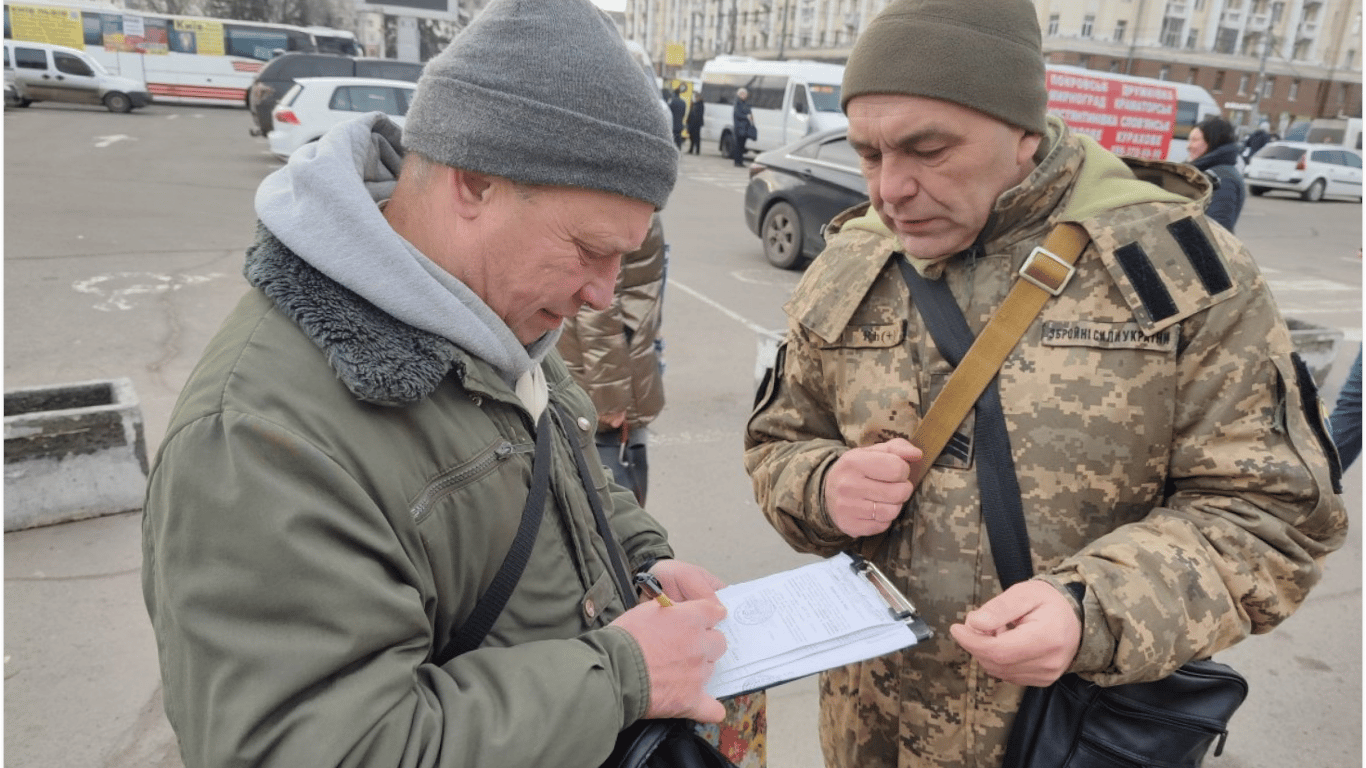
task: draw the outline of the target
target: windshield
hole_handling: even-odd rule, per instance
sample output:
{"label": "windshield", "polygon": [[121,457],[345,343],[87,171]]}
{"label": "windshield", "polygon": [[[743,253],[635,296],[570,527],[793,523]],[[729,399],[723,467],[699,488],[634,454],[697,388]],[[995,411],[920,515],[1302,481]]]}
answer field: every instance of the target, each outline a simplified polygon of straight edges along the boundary
{"label": "windshield", "polygon": [[841,112],[840,101],[841,86],[837,84],[823,84],[811,83],[808,87],[815,111],[824,112]]}

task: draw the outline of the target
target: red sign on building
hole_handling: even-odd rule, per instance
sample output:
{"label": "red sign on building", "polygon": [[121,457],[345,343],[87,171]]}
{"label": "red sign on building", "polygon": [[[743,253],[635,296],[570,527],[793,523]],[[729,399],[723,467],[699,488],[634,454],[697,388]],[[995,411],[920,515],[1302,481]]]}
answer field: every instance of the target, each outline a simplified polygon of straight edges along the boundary
{"label": "red sign on building", "polygon": [[1089,135],[1104,147],[1116,153],[1148,159],[1165,159],[1172,138],[1177,111],[1176,89],[1168,86],[1129,82],[1109,77],[1105,73],[1083,74],[1050,70],[1047,74],[1048,111],[1061,117],[1073,131]]}

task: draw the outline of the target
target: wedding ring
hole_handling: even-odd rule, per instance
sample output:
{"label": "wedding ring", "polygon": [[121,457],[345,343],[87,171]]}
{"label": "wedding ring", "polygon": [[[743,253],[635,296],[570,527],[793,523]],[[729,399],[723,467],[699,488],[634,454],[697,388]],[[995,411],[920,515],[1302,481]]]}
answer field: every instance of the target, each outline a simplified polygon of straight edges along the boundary
{"label": "wedding ring", "polygon": [[878,518],[877,511],[878,505],[878,501],[872,501],[872,518],[875,522]]}

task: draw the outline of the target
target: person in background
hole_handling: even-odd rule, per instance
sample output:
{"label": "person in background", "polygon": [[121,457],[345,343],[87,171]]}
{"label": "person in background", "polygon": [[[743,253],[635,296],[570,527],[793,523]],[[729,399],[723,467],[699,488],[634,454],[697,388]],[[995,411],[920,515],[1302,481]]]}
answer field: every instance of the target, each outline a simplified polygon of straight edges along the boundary
{"label": "person in background", "polygon": [[1263,147],[1268,143],[1276,138],[1269,130],[1270,127],[1268,121],[1262,121],[1256,130],[1249,135],[1244,142],[1242,154],[1244,162],[1248,161]]}
{"label": "person in background", "polygon": [[1362,351],[1360,346],[1358,353],[1354,361],[1348,377],[1340,391],[1329,420],[1333,439],[1344,471],[1351,467],[1360,456],[1362,440]]}
{"label": "person in background", "polygon": [[665,89],[665,97],[672,119],[672,128],[674,140],[677,149],[681,150],[683,145],[684,115],[686,110],[686,106],[677,89]]}
{"label": "person in background", "polygon": [[741,87],[736,92],[736,102],[733,108],[733,133],[734,165],[738,167],[744,166],[746,142],[749,138],[752,125],[752,110],[748,100],[749,93],[746,88]]}
{"label": "person in background", "polygon": [[586,307],[565,322],[557,347],[575,380],[588,393],[598,413],[596,443],[603,464],[612,470],[616,482],[632,490],[638,503],[644,507],[648,488],[647,427],[664,408],[664,390],[660,332],[668,251],[659,214],[654,216],[643,246],[623,257],[612,304],[604,308]]}
{"label": "person in background", "polygon": [[[583,306],[609,307],[622,255],[640,248],[677,180],[678,153],[653,85],[645,80],[610,18],[588,0],[493,0],[425,67],[402,130],[378,111],[341,123],[265,179],[256,193],[257,229],[243,269],[250,288],[213,339],[185,386],[150,474],[143,521],[143,593],[159,652],[165,709],[187,766],[499,766],[597,766],[607,759],[621,730],[644,718],[724,719],[725,708],[703,688],[725,648],[716,576],[676,559],[664,529],[578,448],[591,438],[597,415],[555,351],[561,325]],[[516,541],[530,557],[488,630],[466,638],[466,628]],[[655,573],[674,606],[639,601],[629,581],[632,570]],[[527,505],[544,482],[543,505]]]}
{"label": "person in background", "polygon": [[1238,167],[1238,145],[1234,128],[1228,121],[1220,117],[1212,116],[1204,120],[1191,130],[1188,141],[1189,162],[1215,180],[1214,187],[1207,210],[1207,215],[1233,233],[1246,198],[1246,188],[1243,176]]}
{"label": "person in background", "polygon": [[705,107],[700,90],[694,90],[686,121],[689,143],[688,153],[700,155],[701,149],[701,136],[703,128],[705,115]]}
{"label": "person in background", "polygon": [[[1294,612],[1320,578],[1324,558],[1343,544],[1348,523],[1318,397],[1256,262],[1236,238],[1204,215],[1209,179],[1188,165],[1139,161],[1138,171],[1046,111],[1045,69],[1037,11],[1029,0],[893,0],[860,34],[847,61],[841,94],[850,144],[860,157],[870,201],[837,216],[826,229],[826,245],[785,305],[789,329],[747,424],[744,458],[761,512],[793,548],[811,554],[861,551],[904,591],[937,634],[909,649],[821,674],[820,737],[828,768],[951,768],[999,766],[1025,686],[1047,686],[1067,671],[1104,685],[1152,680],[1278,625]],[[908,478],[925,455],[910,441],[955,366],[937,346],[907,287],[911,279],[941,285],[960,306],[969,331],[980,331],[1001,304],[1026,262],[1058,222],[1076,222],[1090,235],[1072,274],[1031,323],[994,378],[1003,414],[1008,448],[1023,505],[1034,577],[1002,590],[993,565],[978,476],[987,454],[969,416],[916,487]]]}
{"label": "person in background", "polygon": [[[1360,456],[1362,435],[1362,346],[1359,350],[1348,376],[1338,396],[1329,420],[1332,438],[1339,455],[1342,468],[1344,472],[1353,465]],[[1358,248],[1357,258],[1362,259],[1362,249]]]}

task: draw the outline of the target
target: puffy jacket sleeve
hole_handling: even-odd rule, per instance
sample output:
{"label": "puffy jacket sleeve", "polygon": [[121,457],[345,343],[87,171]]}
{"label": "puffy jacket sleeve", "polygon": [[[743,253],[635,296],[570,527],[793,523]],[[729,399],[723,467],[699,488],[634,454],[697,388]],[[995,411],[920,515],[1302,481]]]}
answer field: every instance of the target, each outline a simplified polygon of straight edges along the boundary
{"label": "puffy jacket sleeve", "polygon": [[431,661],[433,606],[423,600],[423,571],[400,534],[357,481],[319,447],[267,419],[229,411],[191,420],[168,439],[150,481],[144,532],[143,590],[159,646],[167,711],[177,731],[187,768],[230,766],[596,766],[608,756],[612,734],[644,711],[648,694],[643,658],[632,638],[614,626],[591,630],[573,639],[536,641],[507,648],[481,648],[439,665]]}
{"label": "puffy jacket sleeve", "polygon": [[1294,353],[1289,335],[1266,285],[1235,238],[1214,229],[1238,289],[1232,297],[1182,322],[1173,400],[1173,437],[1164,502],[1137,522],[1121,526],[1066,559],[1044,577],[1061,587],[1070,582],[1084,584],[1082,645],[1072,669],[1105,684],[1157,679],[1189,660],[1208,657],[1253,633],[1266,633],[1291,615],[1318,581],[1325,556],[1343,545],[1347,520],[1340,492],[1336,454],[1329,442],[1313,379]]}

